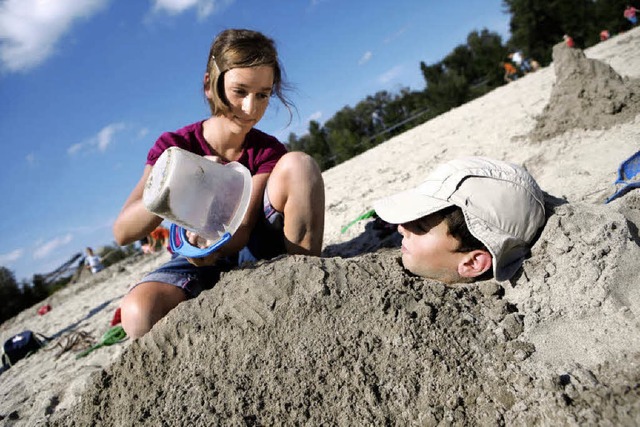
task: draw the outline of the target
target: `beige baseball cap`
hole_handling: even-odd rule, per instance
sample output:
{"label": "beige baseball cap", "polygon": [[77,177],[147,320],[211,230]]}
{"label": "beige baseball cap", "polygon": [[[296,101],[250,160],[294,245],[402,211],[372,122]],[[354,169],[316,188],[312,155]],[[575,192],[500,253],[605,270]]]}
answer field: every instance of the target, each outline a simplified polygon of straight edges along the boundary
{"label": "beige baseball cap", "polygon": [[543,193],[531,175],[521,167],[510,163],[483,157],[465,157],[450,161],[439,166],[417,187],[376,201],[373,205],[376,214],[385,221],[394,224],[402,224],[412,221],[454,205],[462,208],[469,232],[486,246],[493,258],[493,269],[495,280],[502,281],[510,279],[521,266],[524,259],[529,253],[531,243],[545,222],[544,199]]}

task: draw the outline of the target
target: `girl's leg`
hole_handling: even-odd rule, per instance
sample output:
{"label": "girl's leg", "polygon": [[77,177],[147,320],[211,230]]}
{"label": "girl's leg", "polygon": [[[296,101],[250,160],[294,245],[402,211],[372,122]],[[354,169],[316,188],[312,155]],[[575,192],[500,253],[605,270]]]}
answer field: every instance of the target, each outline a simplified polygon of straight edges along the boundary
{"label": "girl's leg", "polygon": [[312,157],[302,152],[291,152],[286,154],[278,161],[269,178],[267,190],[271,204],[277,210],[284,213],[284,224],[285,244],[288,254],[304,254],[320,256],[322,246],[324,227],[325,200],[323,179],[319,167]]}
{"label": "girl's leg", "polygon": [[184,291],[180,288],[166,283],[156,282],[143,282],[138,285],[129,292],[123,299],[121,303],[121,313],[122,325],[128,336],[135,339],[140,337],[148,332],[156,322],[157,322],[181,302],[187,299]]}

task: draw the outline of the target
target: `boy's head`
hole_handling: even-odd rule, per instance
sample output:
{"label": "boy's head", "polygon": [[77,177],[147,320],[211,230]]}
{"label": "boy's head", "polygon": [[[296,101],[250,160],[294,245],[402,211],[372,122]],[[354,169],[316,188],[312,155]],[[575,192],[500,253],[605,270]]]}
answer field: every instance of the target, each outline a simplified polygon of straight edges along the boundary
{"label": "boy's head", "polygon": [[399,231],[403,235],[402,256],[405,267],[415,274],[449,283],[470,281],[489,276],[492,272],[497,281],[507,280],[518,270],[529,251],[529,246],[545,220],[543,194],[533,178],[521,167],[501,161],[479,157],[467,157],[450,161],[438,167],[417,187],[377,201],[373,204],[377,215],[389,223],[399,224]]}

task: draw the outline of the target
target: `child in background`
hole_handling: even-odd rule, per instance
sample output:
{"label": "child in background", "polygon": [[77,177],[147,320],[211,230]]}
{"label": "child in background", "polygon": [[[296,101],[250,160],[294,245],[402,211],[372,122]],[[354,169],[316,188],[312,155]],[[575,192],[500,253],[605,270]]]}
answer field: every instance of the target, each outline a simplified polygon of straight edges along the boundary
{"label": "child in background", "polygon": [[[121,303],[122,324],[129,337],[137,338],[149,331],[154,324],[181,302],[197,296],[202,290],[213,287],[222,272],[247,261],[270,258],[282,254],[297,254],[320,255],[324,225],[324,186],[319,167],[311,157],[301,152],[289,152],[276,138],[253,128],[263,116],[272,97],[278,98],[290,112],[290,105],[284,94],[283,74],[273,40],[256,31],[230,29],[222,32],[214,39],[207,57],[202,89],[211,109],[211,117],[173,132],[163,133],[150,150],[142,176],[125,203],[114,225],[113,231],[117,242],[123,246],[148,234],[160,224],[163,219],[146,210],[142,201],[144,186],[154,164],[165,149],[174,145],[224,164],[237,160],[251,171],[253,186],[250,204],[242,223],[230,241],[206,258],[190,259],[174,255],[171,261],[146,276],[130,290]],[[210,243],[189,232],[188,241],[201,247]]]}
{"label": "child in background", "polygon": [[86,250],[85,264],[86,268],[90,270],[94,274],[98,273],[104,269],[101,259],[98,255],[95,255],[91,247],[87,247]]}
{"label": "child in background", "polygon": [[634,27],[637,23],[637,18],[636,14],[639,10],[630,5],[627,5],[623,13],[623,15]]}
{"label": "child in background", "polygon": [[501,66],[503,67],[505,72],[504,75],[504,80],[507,82],[511,82],[517,80],[518,76],[517,70],[513,64],[509,62],[500,62]]}
{"label": "child in background", "polygon": [[567,47],[572,48],[576,47],[575,46],[575,43],[572,37],[566,34],[563,37],[563,39]]}

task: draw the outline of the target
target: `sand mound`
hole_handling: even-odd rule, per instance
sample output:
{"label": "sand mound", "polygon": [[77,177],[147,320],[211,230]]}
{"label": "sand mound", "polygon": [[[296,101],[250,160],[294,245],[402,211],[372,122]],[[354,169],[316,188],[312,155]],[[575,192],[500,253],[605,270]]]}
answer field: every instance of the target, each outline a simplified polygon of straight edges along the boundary
{"label": "sand mound", "polygon": [[631,121],[640,111],[640,80],[623,78],[609,65],[599,60],[587,58],[582,50],[569,48],[563,42],[553,47],[553,60],[556,79],[549,102],[543,111],[530,135],[532,140],[539,141],[553,137],[573,129],[607,129],[616,124]]}
{"label": "sand mound", "polygon": [[[129,347],[119,360],[98,378],[84,396],[81,404],[57,422],[61,425],[132,425],[137,423],[182,425],[245,424],[252,425],[297,424],[398,424],[535,424],[607,423],[628,425],[640,418],[639,336],[624,338],[640,310],[640,279],[621,280],[620,274],[640,253],[624,215],[605,215],[605,210],[555,201],[549,221],[519,277],[505,289],[493,280],[473,286],[450,287],[406,274],[399,263],[397,250],[389,249],[351,259],[333,258],[285,257],[247,270],[233,271],[200,298],[181,305],[149,334]],[[577,318],[602,329],[599,335],[568,328]],[[621,360],[629,366],[621,370]]]}

